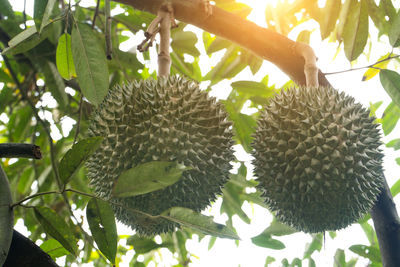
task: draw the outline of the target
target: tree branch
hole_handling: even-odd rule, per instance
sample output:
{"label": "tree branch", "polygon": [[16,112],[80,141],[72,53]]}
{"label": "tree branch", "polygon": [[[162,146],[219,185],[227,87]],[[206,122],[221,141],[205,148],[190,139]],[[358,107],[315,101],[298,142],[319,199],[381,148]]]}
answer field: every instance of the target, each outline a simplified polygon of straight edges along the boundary
{"label": "tree branch", "polygon": [[[311,66],[305,66],[305,58],[302,49],[296,49],[296,43],[288,38],[269,29],[263,28],[258,26],[254,23],[214,6],[211,6],[211,12],[205,10],[201,7],[204,0],[169,0],[173,8],[175,18],[186,23],[191,24],[209,32],[229,40],[241,46],[250,50],[262,58],[274,64],[289,76],[294,81],[299,85],[307,86],[307,81],[306,76],[304,71]],[[388,186],[386,185],[383,189],[376,203],[371,212],[379,242],[383,262],[383,266],[400,266],[400,227],[397,212]],[[114,0],[114,1],[130,5],[134,8],[156,14],[165,0]],[[318,69],[318,84],[321,86],[331,86],[323,73]],[[311,65],[314,65],[312,57]]]}
{"label": "tree branch", "polygon": [[[229,40],[251,51],[262,58],[273,63],[290,77],[294,81],[300,85],[306,85],[306,77],[304,71],[304,67],[305,61],[303,55],[295,48],[297,43],[274,31],[259,26],[252,22],[214,6],[210,6],[211,12],[205,9],[203,5],[203,0],[170,0],[174,11],[175,18],[186,23],[196,26],[204,30]],[[115,0],[115,1],[133,6],[134,8],[156,14],[165,0]],[[326,86],[330,86],[328,81],[321,71],[318,72],[319,85]]]}
{"label": "tree branch", "polygon": [[384,178],[384,188],[379,196],[377,201],[371,211],[371,216],[373,220],[375,229],[377,236],[380,249],[381,253],[382,263],[384,267],[400,266],[400,222],[392,196],[388,184]]}
{"label": "tree branch", "polygon": [[0,158],[26,158],[41,159],[42,157],[41,150],[40,152],[40,147],[32,144],[18,143],[2,143],[4,144],[0,144]]}

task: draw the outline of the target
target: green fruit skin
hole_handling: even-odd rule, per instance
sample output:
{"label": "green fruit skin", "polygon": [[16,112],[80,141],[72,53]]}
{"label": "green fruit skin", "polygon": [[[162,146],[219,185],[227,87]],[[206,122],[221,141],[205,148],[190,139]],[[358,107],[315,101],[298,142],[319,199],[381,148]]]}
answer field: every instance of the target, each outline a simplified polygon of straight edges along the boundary
{"label": "green fruit skin", "polygon": [[[89,159],[86,165],[91,184],[97,196],[110,200],[117,205],[112,205],[118,219],[141,234],[150,236],[165,232],[173,231],[178,225],[163,219],[155,219],[133,212],[134,209],[153,215],[158,215],[169,208],[176,206],[189,208],[199,212],[208,206],[221,192],[221,188],[227,180],[233,159],[231,123],[227,119],[227,114],[219,103],[199,89],[198,83],[174,76],[168,78],[150,79],[143,81],[136,81],[112,89],[92,117],[89,132],[89,136],[105,136],[103,144]],[[115,181],[123,171],[150,161],[176,161],[192,169],[184,171],[181,179],[176,183],[163,189],[132,197],[118,198],[112,196],[111,191]]]}
{"label": "green fruit skin", "polygon": [[358,220],[371,209],[383,185],[382,154],[381,149],[380,132],[374,118],[369,116],[369,111],[351,97],[332,88],[291,88],[276,95],[265,108],[259,120],[253,143],[255,172],[266,203],[279,220],[301,231],[313,233],[341,229]]}

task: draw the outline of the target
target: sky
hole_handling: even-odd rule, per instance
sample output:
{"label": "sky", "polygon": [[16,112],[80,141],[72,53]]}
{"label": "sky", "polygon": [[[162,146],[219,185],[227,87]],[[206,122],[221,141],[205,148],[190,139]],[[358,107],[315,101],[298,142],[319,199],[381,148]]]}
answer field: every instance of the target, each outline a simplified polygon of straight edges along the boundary
{"label": "sky", "polygon": [[[268,226],[272,218],[268,211],[256,205],[252,205],[246,202],[242,207],[252,220],[250,224],[246,224],[234,216],[234,225],[241,239],[238,247],[233,240],[219,239],[218,238],[212,250],[208,251],[208,236],[199,243],[196,239],[187,241],[187,249],[194,254],[192,266],[200,267],[207,266],[264,266],[265,260],[267,256],[275,257],[278,261],[270,266],[278,266],[282,258],[286,257],[290,260],[296,257],[302,258],[306,243],[311,241],[311,236],[301,233],[277,238],[286,244],[286,249],[279,251],[259,247],[252,244],[250,238],[259,234]],[[328,76],[330,83],[340,91],[345,92],[367,107],[373,102],[384,101],[377,113],[378,117],[382,115],[384,108],[390,103],[390,99],[382,87],[377,76],[366,83],[360,80],[366,69]],[[369,244],[360,226],[356,224],[345,229],[338,231],[336,239],[327,238],[321,252],[312,255],[318,266],[332,266],[333,258],[336,248],[345,249],[354,244]],[[310,43],[318,58],[318,66],[324,72],[330,72],[344,70],[352,67],[342,52],[335,56],[337,44],[320,40],[320,34],[317,30],[312,33]],[[230,92],[230,84],[237,80],[247,80],[260,81],[267,73],[270,78],[270,84],[282,85],[288,80],[287,76],[271,63],[264,61],[263,65],[259,72],[253,76],[248,67],[232,80],[225,80],[214,86],[210,94],[220,99],[226,98]],[[395,158],[400,157],[400,153],[384,148],[385,157],[384,162],[385,173],[389,186],[393,185],[399,178],[397,174],[400,170],[400,166],[396,164]],[[362,56],[357,60],[356,67],[363,66],[370,64],[391,50],[386,39],[380,43],[374,42],[373,51],[383,51],[372,53],[370,58]],[[262,1],[240,0],[254,8],[248,18],[261,26],[265,27],[264,12],[267,2],[277,2],[275,1]],[[203,74],[207,73],[211,66],[222,57],[223,51],[216,53],[210,58],[206,56],[201,40],[197,47],[202,53],[200,60]],[[202,213],[214,216],[216,222],[224,223],[227,217],[219,214],[220,199],[211,207]],[[298,33],[305,29],[318,29],[316,22],[311,22],[294,29],[288,37],[295,41]],[[136,45],[141,42],[141,38],[132,38],[119,46],[123,50],[135,50]],[[236,156],[239,160],[246,161],[246,165],[251,168],[250,162],[251,157],[243,151],[240,146],[235,146]],[[175,263],[171,254],[167,249],[161,249],[162,262],[168,266]],[[394,131],[387,137],[382,138],[385,143],[399,136],[400,128],[396,127]],[[131,230],[119,223],[118,228],[118,234],[133,234]],[[17,9],[23,11],[23,0],[14,0],[9,2]],[[128,266],[129,259],[133,256],[133,250],[129,250],[121,266]],[[67,133],[73,126],[73,120],[65,120],[63,127]],[[28,235],[22,221],[17,221],[16,229]],[[33,1],[27,1],[27,14],[32,14],[33,6]],[[376,41],[377,32],[371,26],[370,36]],[[356,266],[365,266],[369,261],[361,258]],[[55,105],[54,100],[48,95],[45,100],[50,105]],[[198,29],[189,25],[186,29],[200,33]],[[248,114],[255,111],[245,107],[242,112]],[[57,138],[58,131],[54,126],[53,130],[53,137]],[[346,250],[346,257],[355,257],[350,251]],[[156,52],[153,47],[151,58],[156,58]],[[395,201],[399,208],[400,199],[396,196]],[[44,114],[47,119],[51,119],[51,114]],[[95,2],[84,0],[82,4]],[[151,63],[153,70],[156,63]],[[249,172],[248,179],[253,178]],[[390,63],[388,68],[394,67]],[[157,266],[164,266],[160,262]],[[58,263],[63,263],[61,258]],[[201,39],[201,34],[197,35]]]}

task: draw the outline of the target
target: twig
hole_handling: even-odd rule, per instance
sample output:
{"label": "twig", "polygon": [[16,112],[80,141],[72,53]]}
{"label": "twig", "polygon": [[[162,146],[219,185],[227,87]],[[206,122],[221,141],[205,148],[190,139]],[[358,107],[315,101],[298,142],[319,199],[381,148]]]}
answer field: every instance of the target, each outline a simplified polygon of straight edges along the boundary
{"label": "twig", "polygon": [[111,32],[111,21],[112,19],[110,13],[110,0],[105,0],[105,14],[106,18],[105,25],[105,31],[106,49],[106,55],[108,60],[111,60],[112,58],[112,51]]}
{"label": "twig", "polygon": [[96,18],[98,15],[99,10],[100,0],[97,0],[96,8],[95,11],[94,16],[92,22],[92,28],[93,30],[95,26]]}
{"label": "twig", "polygon": [[66,192],[71,192],[82,195],[88,197],[97,199],[111,203],[117,206],[123,207],[123,208],[135,213],[137,213],[148,217],[152,219],[156,219],[165,216],[159,215],[152,215],[142,211],[125,206],[125,205],[108,200],[105,200],[100,197],[84,192],[80,191],[70,188],[59,191],[54,191],[42,192],[31,195],[20,200],[9,206],[13,209],[16,206],[20,206],[29,208],[33,208],[33,206],[30,206],[22,204],[24,202],[30,199],[40,196],[51,194],[63,194]]}
{"label": "twig", "polygon": [[0,144],[0,158],[26,158],[41,159],[42,157],[41,150],[40,152],[40,147],[33,144],[19,143],[2,143],[4,144]]}
{"label": "twig", "polygon": [[26,20],[26,0],[24,0],[24,4],[23,15],[24,25],[24,29],[27,29]]}
{"label": "twig", "polygon": [[82,107],[83,99],[83,95],[81,94],[79,105],[79,112],[78,119],[77,123],[76,130],[73,143],[75,144],[77,141],[78,136],[80,131],[80,125],[82,114]]}
{"label": "twig", "polygon": [[60,192],[58,191],[50,191],[46,192],[42,192],[36,193],[32,195],[26,197],[12,204],[10,207],[13,208],[20,205],[24,202],[30,199],[40,196],[51,194],[60,194]]}
{"label": "twig", "polygon": [[400,55],[396,55],[394,56],[390,56],[384,59],[378,61],[372,64],[365,66],[354,68],[348,69],[346,70],[333,72],[323,73],[324,75],[328,75],[339,74],[354,71],[363,69],[368,68],[373,68],[381,70],[381,68],[374,66],[376,65],[383,62],[396,58],[400,57]]}

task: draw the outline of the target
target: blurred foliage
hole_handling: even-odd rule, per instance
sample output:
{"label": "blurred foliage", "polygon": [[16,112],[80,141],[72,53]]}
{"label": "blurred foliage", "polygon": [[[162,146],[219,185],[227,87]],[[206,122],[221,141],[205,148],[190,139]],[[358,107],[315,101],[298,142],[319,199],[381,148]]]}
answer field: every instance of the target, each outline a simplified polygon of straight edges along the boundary
{"label": "blurred foliage", "polygon": [[[40,146],[44,157],[41,161],[5,159],[3,163],[10,182],[13,198],[17,201],[38,192],[61,191],[65,186],[70,189],[61,194],[46,194],[33,198],[23,207],[15,207],[15,219],[22,218],[32,240],[43,242],[40,247],[54,258],[65,256],[66,265],[91,262],[96,266],[109,266],[109,259],[117,264],[129,250],[135,250],[129,266],[145,266],[160,256],[159,249],[168,249],[180,266],[188,266],[194,256],[186,247],[186,240],[191,239],[195,232],[201,239],[205,236],[195,228],[185,227],[177,232],[154,238],[120,235],[118,246],[107,246],[105,240],[115,240],[113,216],[110,212],[101,212],[98,205],[108,205],[92,201],[89,211],[91,219],[76,214],[82,214],[91,198],[89,183],[81,164],[96,146],[98,140],[85,139],[91,112],[99,104],[110,87],[128,80],[156,77],[156,73],[150,72],[149,61],[157,62],[148,52],[139,56],[134,49],[123,51],[119,49],[121,43],[129,39],[127,32],[139,39],[155,16],[111,1],[111,9],[120,8],[124,11],[113,16],[111,26],[112,60],[106,60],[104,1],[100,1],[99,13],[95,13],[96,7],[83,7],[78,4],[70,6],[63,1],[35,0],[33,18],[23,12],[14,11],[8,0],[0,0],[0,48],[2,52],[0,72],[0,141],[33,143]],[[342,44],[348,61],[354,61],[363,53],[367,53],[367,45],[378,41],[368,37],[369,29],[375,26],[380,36],[386,36],[394,50],[379,51],[381,58],[364,75],[363,80],[368,80],[379,73],[382,85],[393,101],[377,121],[381,123],[385,136],[392,132],[400,117],[400,74],[394,70],[384,70],[400,45],[400,13],[390,0],[327,0],[321,8],[316,0],[279,0],[276,6],[267,5],[264,17],[269,28],[285,35],[304,22],[314,20],[318,22],[321,38]],[[252,53],[223,38],[204,32],[200,36],[186,28],[187,24],[180,22],[171,33],[171,73],[186,76],[208,86],[208,90],[221,81],[234,78],[247,67],[256,75],[264,61]],[[268,75],[260,81],[246,80],[232,82],[229,96],[222,102],[232,121],[236,142],[247,152],[251,152],[251,143],[258,113],[279,88],[268,82]],[[264,207],[260,192],[255,189],[256,183],[244,162],[237,160],[237,166],[223,190],[220,212],[228,215],[227,226],[234,227],[233,218],[236,214],[244,223],[251,223],[252,215],[242,211],[242,205],[246,202]],[[350,247],[337,249],[334,259],[334,266],[355,266],[357,259],[346,260],[345,249],[349,250],[370,261],[370,266],[379,266],[380,258],[376,235],[367,216],[359,222],[369,241],[368,245],[357,244]],[[255,245],[272,249],[284,249],[285,245],[278,236],[293,234],[295,230],[274,220],[262,232],[251,239]],[[284,266],[318,266],[312,257],[313,253],[321,250],[326,235],[311,235],[311,242],[306,245],[303,258],[283,259],[280,264]],[[245,18],[251,13],[251,7],[233,0],[214,0],[217,6]],[[222,58],[206,73],[201,73],[200,56],[212,56],[219,52]],[[309,43],[311,31],[302,31],[296,40]],[[400,146],[400,139],[395,139],[386,145],[398,150]],[[265,267],[278,262],[273,256],[266,256]],[[103,229],[96,218],[104,218],[111,228]],[[392,188],[393,195],[400,193],[400,186],[398,181]],[[91,233],[83,230],[82,225],[88,219]],[[371,105],[371,113],[375,114],[381,103]],[[212,236],[209,245],[210,250],[218,238]],[[254,108],[251,114],[243,112],[244,107]],[[294,84],[290,80],[282,88]],[[76,246],[78,239],[85,245]],[[394,66],[399,66],[399,61],[392,61]],[[328,233],[333,239],[336,233]],[[373,24],[367,24],[370,18]]]}

